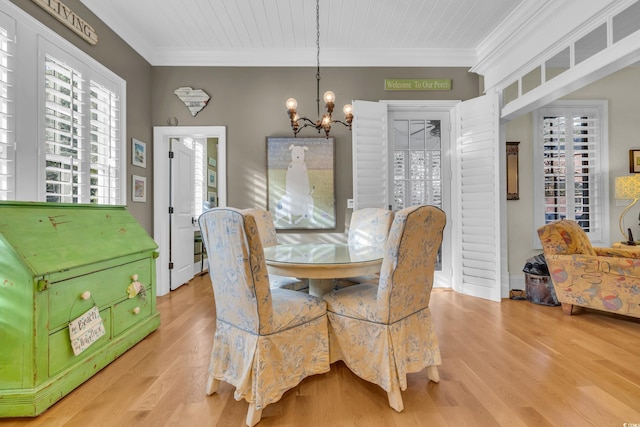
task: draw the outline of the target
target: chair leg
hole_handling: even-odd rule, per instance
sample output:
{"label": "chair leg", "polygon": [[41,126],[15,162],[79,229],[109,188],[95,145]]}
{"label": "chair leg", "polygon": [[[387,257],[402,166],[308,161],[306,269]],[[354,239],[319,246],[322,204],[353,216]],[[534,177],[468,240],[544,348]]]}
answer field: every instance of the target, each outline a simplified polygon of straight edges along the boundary
{"label": "chair leg", "polygon": [[221,380],[216,379],[211,375],[209,375],[207,380],[206,389],[206,393],[207,395],[211,395],[217,391],[219,387],[220,381]]}
{"label": "chair leg", "polygon": [[256,409],[255,404],[255,402],[249,404],[249,408],[247,414],[246,422],[247,426],[252,427],[256,425],[261,419],[262,409]]}
{"label": "chair leg", "polygon": [[427,367],[427,373],[429,380],[435,382],[433,383],[438,383],[440,380],[439,374],[437,366],[433,365]]}
{"label": "chair leg", "polygon": [[395,388],[390,392],[388,392],[388,398],[389,404],[391,408],[398,412],[402,412],[404,408],[400,389],[399,388]]}
{"label": "chair leg", "polygon": [[572,315],[572,311],[573,305],[568,303],[561,303],[562,310],[564,314],[570,316]]}

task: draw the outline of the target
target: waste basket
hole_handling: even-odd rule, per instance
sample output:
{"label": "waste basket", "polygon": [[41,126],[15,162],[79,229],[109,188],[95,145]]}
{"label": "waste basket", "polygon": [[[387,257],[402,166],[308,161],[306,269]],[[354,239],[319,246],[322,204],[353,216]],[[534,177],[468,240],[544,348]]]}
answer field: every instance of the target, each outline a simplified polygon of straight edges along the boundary
{"label": "waste basket", "polygon": [[557,298],[549,273],[544,255],[541,254],[527,260],[523,269],[525,276],[525,284],[526,300],[535,304],[551,306],[556,306],[560,305]]}

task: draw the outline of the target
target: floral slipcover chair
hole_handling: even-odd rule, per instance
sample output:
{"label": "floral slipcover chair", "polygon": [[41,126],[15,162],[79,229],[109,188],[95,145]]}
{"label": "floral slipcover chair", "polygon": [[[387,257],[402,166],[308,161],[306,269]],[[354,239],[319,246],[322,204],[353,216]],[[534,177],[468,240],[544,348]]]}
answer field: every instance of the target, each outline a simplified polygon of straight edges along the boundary
{"label": "floral slipcover chair", "polygon": [[537,231],[541,242],[555,292],[565,314],[571,315],[573,306],[576,305],[640,318],[640,259],[640,251],[635,245],[625,248],[600,248],[592,246],[587,236],[578,223],[570,220],[560,220],[540,227]]}
{"label": "floral slipcover chair", "polygon": [[[276,246],[278,242],[276,230],[272,214],[268,211],[262,209],[252,208],[242,210],[243,213],[253,215],[257,225],[263,248],[268,247]],[[282,288],[294,290],[301,290],[308,289],[308,282],[297,278],[278,275],[273,274],[269,274],[269,280],[271,288]]]}
{"label": "floral slipcover chair", "polygon": [[206,390],[209,395],[217,391],[220,379],[234,386],[236,400],[244,399],[250,404],[247,416],[247,425],[252,426],[259,422],[262,410],[265,406],[279,400],[286,391],[295,386],[307,376],[328,372],[330,368],[329,361],[326,306],[324,301],[304,293],[283,289],[270,289],[262,245],[254,216],[231,208],[214,208],[202,214],[199,219],[199,224],[209,256],[210,270],[216,309],[216,325]]}
{"label": "floral slipcover chair", "polygon": [[327,303],[329,322],[331,363],[342,359],[353,373],[364,379],[378,385],[387,392],[390,406],[399,412],[404,409],[400,390],[406,390],[408,373],[422,371],[426,366],[429,379],[435,382],[439,381],[437,366],[441,364],[441,357],[437,338],[432,324],[429,302],[433,283],[436,258],[442,240],[446,217],[444,211],[432,206],[414,206],[396,212],[386,243],[379,285],[360,284],[333,291],[323,297]]}
{"label": "floral slipcover chair", "polygon": [[[394,216],[391,210],[380,208],[364,208],[353,211],[348,231],[348,245],[352,247],[365,246],[375,246],[384,247]],[[374,275],[360,276],[349,278],[336,280],[336,287],[339,288],[353,285],[359,283],[363,283],[378,284],[379,279],[379,275]]]}

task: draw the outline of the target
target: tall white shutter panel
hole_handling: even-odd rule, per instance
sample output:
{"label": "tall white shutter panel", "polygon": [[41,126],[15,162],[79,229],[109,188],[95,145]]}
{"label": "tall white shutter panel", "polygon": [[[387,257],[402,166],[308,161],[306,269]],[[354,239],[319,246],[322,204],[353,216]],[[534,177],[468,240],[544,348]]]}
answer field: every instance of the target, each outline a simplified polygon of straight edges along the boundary
{"label": "tall white shutter panel", "polygon": [[15,200],[15,112],[14,71],[14,66],[12,53],[15,52],[15,22],[4,14],[0,14],[0,200]]}
{"label": "tall white shutter panel", "polygon": [[81,98],[84,83],[79,72],[47,55],[45,62],[45,84],[46,102],[45,111],[46,183],[46,202],[79,203],[83,196],[83,164],[86,160],[86,155],[83,151],[81,146],[84,130],[82,126],[82,107]]}
{"label": "tall white shutter panel", "polygon": [[90,104],[91,128],[90,143],[91,147],[90,164],[90,203],[101,204],[117,204],[120,196],[119,176],[120,164],[119,166],[120,152],[118,130],[119,130],[118,119],[119,100],[116,95],[99,84],[92,81],[90,85]]}
{"label": "tall white shutter panel", "polygon": [[603,213],[602,204],[597,202],[604,197],[600,178],[601,168],[601,143],[600,114],[598,108],[550,108],[541,110],[544,165],[544,222],[548,223],[560,219],[568,219],[577,221],[593,241],[601,241],[603,233],[602,224]]}
{"label": "tall white shutter panel", "polygon": [[389,203],[388,190],[389,185],[388,178],[388,145],[387,108],[386,104],[382,103],[355,100],[353,104],[353,110],[354,116],[352,138],[353,162],[353,188],[354,210],[371,207],[388,208]]}
{"label": "tall white shutter panel", "polygon": [[499,123],[497,97],[486,95],[459,104],[460,124],[458,146],[459,157],[458,177],[460,191],[458,203],[459,209],[453,227],[457,248],[460,258],[454,261],[461,285],[459,289],[462,293],[496,301],[500,301],[501,295],[502,268],[501,255],[499,156]]}

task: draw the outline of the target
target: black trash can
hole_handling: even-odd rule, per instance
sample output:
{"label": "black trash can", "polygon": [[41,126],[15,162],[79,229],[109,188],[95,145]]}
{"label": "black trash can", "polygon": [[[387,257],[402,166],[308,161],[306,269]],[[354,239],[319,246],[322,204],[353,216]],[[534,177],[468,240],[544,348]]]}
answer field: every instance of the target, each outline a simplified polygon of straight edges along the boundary
{"label": "black trash can", "polygon": [[553,285],[551,281],[550,276],[544,255],[541,254],[527,260],[523,269],[525,276],[525,284],[526,300],[535,304],[551,306],[556,306],[560,305],[557,299]]}

